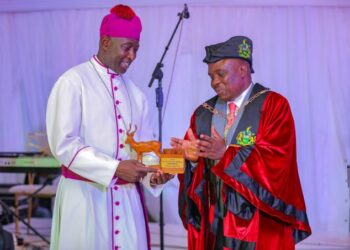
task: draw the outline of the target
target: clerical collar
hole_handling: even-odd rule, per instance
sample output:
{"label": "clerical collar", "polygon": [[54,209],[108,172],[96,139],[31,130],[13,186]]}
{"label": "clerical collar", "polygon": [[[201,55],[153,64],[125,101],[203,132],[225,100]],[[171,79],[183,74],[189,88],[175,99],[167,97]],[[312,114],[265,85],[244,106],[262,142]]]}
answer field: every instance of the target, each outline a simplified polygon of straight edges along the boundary
{"label": "clerical collar", "polygon": [[253,84],[251,83],[248,88],[241,93],[241,95],[237,97],[237,98],[232,101],[227,102],[227,105],[230,105],[228,104],[233,102],[239,109],[242,105],[243,101],[244,101],[246,96],[250,91],[253,86]]}
{"label": "clerical collar", "polygon": [[90,60],[96,67],[98,71],[106,73],[110,76],[116,77],[114,76],[118,76],[121,75],[115,72],[111,69],[109,68],[100,61],[96,55],[95,54],[91,60]]}

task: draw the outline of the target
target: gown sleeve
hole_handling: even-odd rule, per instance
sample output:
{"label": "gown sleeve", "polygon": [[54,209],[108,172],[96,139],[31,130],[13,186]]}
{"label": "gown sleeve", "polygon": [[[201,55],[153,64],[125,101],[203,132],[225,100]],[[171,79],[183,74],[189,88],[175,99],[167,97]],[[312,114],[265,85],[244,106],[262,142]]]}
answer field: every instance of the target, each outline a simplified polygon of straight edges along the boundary
{"label": "gown sleeve", "polygon": [[80,77],[76,74],[70,74],[69,77],[63,76],[57,81],[49,97],[46,116],[46,121],[48,140],[52,153],[60,163],[67,167],[72,171],[81,176],[87,179],[105,186],[109,186],[113,178],[119,162],[113,158],[93,147],[84,143],[84,139],[80,136],[82,119],[82,83]]}

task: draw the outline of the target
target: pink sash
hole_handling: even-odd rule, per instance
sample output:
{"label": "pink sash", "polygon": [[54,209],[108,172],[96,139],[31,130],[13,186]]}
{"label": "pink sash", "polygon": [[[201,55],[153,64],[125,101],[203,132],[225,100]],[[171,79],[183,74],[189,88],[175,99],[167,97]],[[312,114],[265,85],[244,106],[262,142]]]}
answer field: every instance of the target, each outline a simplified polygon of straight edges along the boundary
{"label": "pink sash", "polygon": [[[94,182],[90,180],[79,175],[75,173],[65,166],[63,165],[61,165],[61,173],[65,178],[77,180],[89,182]],[[121,185],[128,184],[129,182],[124,180],[120,178],[118,178],[116,184]],[[113,179],[117,178],[118,177],[114,177]]]}

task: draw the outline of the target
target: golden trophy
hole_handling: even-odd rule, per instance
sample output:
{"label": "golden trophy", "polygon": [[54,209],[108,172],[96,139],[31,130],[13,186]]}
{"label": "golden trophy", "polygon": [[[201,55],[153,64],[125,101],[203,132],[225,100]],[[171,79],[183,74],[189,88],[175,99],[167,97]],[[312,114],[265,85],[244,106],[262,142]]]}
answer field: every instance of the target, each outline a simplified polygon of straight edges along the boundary
{"label": "golden trophy", "polygon": [[149,141],[136,142],[133,137],[137,130],[137,126],[135,124],[135,130],[131,133],[131,124],[126,133],[127,137],[125,143],[130,145],[131,148],[136,152],[137,156],[137,160],[142,161],[144,152],[145,153],[153,152],[159,157],[159,161],[158,165],[153,165],[146,164],[152,167],[159,169],[165,173],[174,174],[184,174],[184,166],[185,162],[184,157],[184,153],[182,150],[169,148],[170,149],[163,149],[163,152],[161,152],[161,143],[155,140]]}

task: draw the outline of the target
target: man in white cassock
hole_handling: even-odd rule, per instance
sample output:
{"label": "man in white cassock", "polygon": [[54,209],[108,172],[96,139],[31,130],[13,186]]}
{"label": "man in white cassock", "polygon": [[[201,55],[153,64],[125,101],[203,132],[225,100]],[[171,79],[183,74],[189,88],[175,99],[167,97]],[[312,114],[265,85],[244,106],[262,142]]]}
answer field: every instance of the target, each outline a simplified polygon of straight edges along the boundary
{"label": "man in white cassock", "polygon": [[152,140],[152,129],[148,117],[148,108],[145,96],[133,83],[123,75],[136,57],[142,28],[140,19],[129,6],[117,5],[103,18],[100,29],[99,53],[86,62],[70,69],[59,78],[53,88],[48,101],[47,114],[47,130],[50,148],[54,156],[62,165],[62,174],[57,191],[51,233],[51,249],[93,250],[100,249],[115,249],[138,250],[150,249],[150,237],[147,220],[147,215],[141,185],[147,188],[155,195],[159,195],[163,184],[173,177],[146,166],[136,160],[132,160],[130,148],[125,145],[126,133],[130,124],[137,125],[136,140]]}

